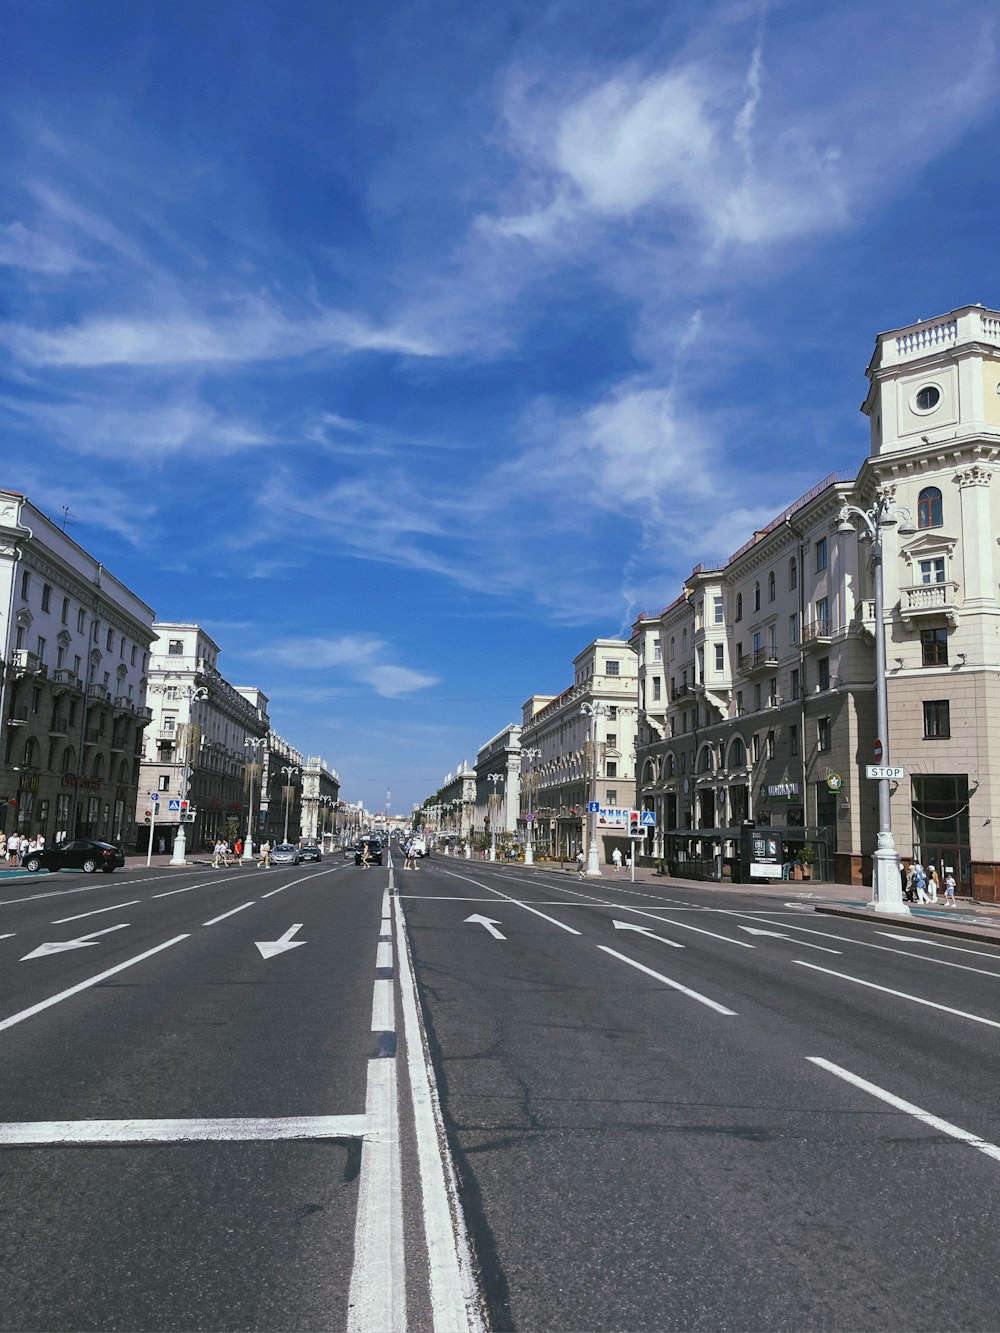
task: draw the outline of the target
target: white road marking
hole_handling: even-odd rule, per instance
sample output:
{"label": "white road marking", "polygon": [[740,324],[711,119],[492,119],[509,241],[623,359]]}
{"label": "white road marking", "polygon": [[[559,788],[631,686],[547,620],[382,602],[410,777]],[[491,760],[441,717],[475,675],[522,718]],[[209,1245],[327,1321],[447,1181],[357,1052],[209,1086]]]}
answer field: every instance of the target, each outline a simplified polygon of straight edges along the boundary
{"label": "white road marking", "polygon": [[280,936],[276,941],[254,942],[262,957],[266,959],[308,943],[303,940],[296,940],[292,938],[302,927],[302,922],[293,925]]}
{"label": "white road marking", "polygon": [[792,960],[795,964],[872,989],[986,1025],[1000,1029],[1000,1022],[970,1013],[868,981],[800,960]]}
{"label": "white road marking", "polygon": [[668,938],[656,935],[649,928],[639,924],[621,922],[613,919],[612,924],[616,930],[625,930],[639,933],[649,938],[676,948],[684,948],[685,946]]}
{"label": "white road marking", "polygon": [[282,885],[260,896],[262,899],[266,899],[279,893],[284,891],[289,885]]}
{"label": "white road marking", "polygon": [[202,1119],[97,1120],[0,1123],[0,1147],[13,1147],[26,1145],[154,1143],[205,1141],[265,1141],[319,1138],[355,1138],[363,1136],[365,1129],[365,1115],[343,1115],[266,1118]]}
{"label": "white road marking", "polygon": [[0,934],[0,939],[13,938],[15,937],[16,933],[8,933],[4,934]]}
{"label": "white road marking", "polygon": [[469,917],[464,919],[466,923],[480,924],[493,938],[500,940],[506,940],[507,937],[497,928],[501,923],[493,919],[487,917],[481,914],[474,914]]}
{"label": "white road marking", "polygon": [[26,1019],[88,988],[98,984],[108,978],[188,938],[190,934],[182,934],[136,956],[81,982],[6,1019],[0,1021],[0,1031],[5,1030]]}
{"label": "white road marking", "polygon": [[806,1057],[808,1061],[879,1099],[898,1110],[910,1115],[927,1125],[974,1148],[995,1160],[1000,1161],[1000,1147],[993,1144],[951,1123],[904,1100],[851,1072],[820,1057]]}
{"label": "white road marking", "polygon": [[443,872],[451,877],[461,879],[494,894],[498,897],[536,915],[567,932],[578,936],[582,933],[575,929],[500,891],[463,875],[452,872]]}
{"label": "white road marking", "polygon": [[397,895],[394,903],[398,960],[409,1083],[421,1187],[433,1330],[443,1333],[484,1333],[485,1326],[480,1309],[472,1259],[452,1161],[447,1153],[445,1133],[431,1059],[425,1043],[401,901]]}
{"label": "white road marking", "polygon": [[69,917],[56,920],[50,923],[54,925],[69,923],[81,919],[108,912],[117,911],[139,903],[143,900],[132,900],[132,901],[116,905]]}
{"label": "white road marking", "polygon": [[887,938],[911,944],[919,944],[951,951],[960,952],[987,959],[995,963],[1000,963],[1000,956],[996,953],[988,953],[982,948],[975,949],[949,944],[922,936],[919,932],[912,932],[896,934],[885,931],[879,931],[878,933]]}
{"label": "white road marking", "polygon": [[794,943],[798,947],[807,947],[833,954],[840,955],[842,951],[829,948],[825,946],[820,946],[800,940],[781,932],[740,925],[738,928],[752,935],[770,937]]}
{"label": "white road marking", "polygon": [[390,941],[381,941],[377,943],[376,958],[376,969],[382,969],[391,968],[393,965],[393,949]]}
{"label": "white road marking", "polygon": [[[407,1328],[400,1158],[397,1109],[396,1068],[395,1059],[373,1059],[368,1062],[366,1105],[366,1133],[363,1141],[358,1205],[346,1327],[349,1333],[388,1333]],[[330,1327],[341,1324],[331,1313]]]}
{"label": "white road marking", "polygon": [[736,1012],[701,994],[671,979],[604,945],[598,945],[599,949],[670,987],[723,1015],[730,1016],[737,1016]]}
{"label": "white road marking", "polygon": [[395,1030],[393,984],[390,979],[377,979],[374,984],[371,1030],[378,1032],[391,1032]]}
{"label": "white road marking", "polygon": [[23,957],[20,961],[49,956],[53,954],[88,947],[96,947],[98,938],[128,927],[128,923],[120,923],[116,926],[93,932],[87,935],[69,941],[51,942],[44,943]]}
{"label": "white road marking", "polygon": [[234,908],[202,924],[207,927],[216,924],[241,911],[256,903],[256,899]]}

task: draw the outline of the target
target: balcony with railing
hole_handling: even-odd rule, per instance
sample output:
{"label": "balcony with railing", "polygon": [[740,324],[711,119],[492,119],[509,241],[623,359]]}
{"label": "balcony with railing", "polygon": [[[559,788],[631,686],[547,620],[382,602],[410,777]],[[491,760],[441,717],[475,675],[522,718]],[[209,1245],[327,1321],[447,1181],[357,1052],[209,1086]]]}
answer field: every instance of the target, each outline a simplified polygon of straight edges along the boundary
{"label": "balcony with railing", "polygon": [[12,654],[11,661],[15,676],[34,675],[47,676],[47,669],[38,654],[25,649],[15,649]]}
{"label": "balcony with railing", "polygon": [[744,675],[752,675],[758,672],[775,669],[778,664],[778,658],[776,646],[768,646],[759,648],[748,654],[741,655],[738,662],[738,671]]}
{"label": "balcony with railing", "polygon": [[917,584],[916,586],[900,588],[900,612],[904,621],[917,622],[921,620],[946,616],[952,624],[957,623],[958,584],[952,581]]}
{"label": "balcony with railing", "polygon": [[696,694],[696,688],[694,684],[688,683],[684,683],[673,688],[670,693],[671,702],[677,702],[692,697]]}
{"label": "balcony with railing", "polygon": [[83,693],[83,683],[74,672],[65,668],[55,668],[51,674],[51,678],[53,685],[62,689],[68,689]]}
{"label": "balcony with railing", "polygon": [[111,695],[109,690],[103,685],[97,683],[93,683],[87,687],[87,694],[90,699],[101,702],[106,702],[110,701]]}
{"label": "balcony with railing", "polygon": [[69,727],[68,715],[55,714],[52,718],[48,730],[48,734],[54,737],[68,735]]}
{"label": "balcony with railing", "polygon": [[832,636],[832,625],[829,617],[820,617],[804,625],[802,629],[801,640],[801,645],[804,650],[817,647],[829,646]]}

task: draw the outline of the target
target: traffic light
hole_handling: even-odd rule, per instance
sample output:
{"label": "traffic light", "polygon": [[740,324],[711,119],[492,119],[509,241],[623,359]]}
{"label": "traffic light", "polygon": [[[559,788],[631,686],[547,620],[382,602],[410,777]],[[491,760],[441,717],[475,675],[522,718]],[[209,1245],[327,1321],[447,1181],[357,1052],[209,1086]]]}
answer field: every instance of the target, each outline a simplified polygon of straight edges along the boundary
{"label": "traffic light", "polygon": [[640,811],[632,809],[629,813],[629,832],[630,836],[641,836],[642,832],[640,824]]}

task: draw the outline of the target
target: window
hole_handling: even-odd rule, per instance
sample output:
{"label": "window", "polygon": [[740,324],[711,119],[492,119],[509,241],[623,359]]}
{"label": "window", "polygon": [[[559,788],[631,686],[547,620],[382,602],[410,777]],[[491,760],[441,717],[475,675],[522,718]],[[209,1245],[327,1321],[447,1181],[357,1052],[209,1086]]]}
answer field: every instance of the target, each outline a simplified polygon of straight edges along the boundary
{"label": "window", "polygon": [[795,590],[798,585],[798,569],[796,557],[792,557],[789,562],[788,585],[790,590]]}
{"label": "window", "polygon": [[82,658],[78,655],[74,655],[74,674],[78,679],[80,676],[82,665]]}
{"label": "window", "polygon": [[158,779],[158,790],[165,792],[170,790],[170,779],[168,775],[160,775]]}
{"label": "window", "polygon": [[614,733],[608,733],[606,737],[606,745],[609,750],[613,750],[617,749],[617,735]]}
{"label": "window", "polygon": [[608,706],[607,717],[611,720],[617,720],[617,706],[611,705]]}
{"label": "window", "polygon": [[950,738],[950,700],[932,700],[923,702],[924,738]]}
{"label": "window", "polygon": [[662,690],[662,682],[660,677],[652,677],[653,695],[653,700],[658,702],[661,698]]}
{"label": "window", "polygon": [[106,645],[107,651],[112,651],[114,639],[114,631],[110,627],[107,632]]}
{"label": "window", "polygon": [[687,651],[687,629],[685,628],[682,633],[682,655],[686,655]]}
{"label": "window", "polygon": [[796,645],[799,641],[799,621],[798,612],[789,616],[789,644]]}
{"label": "window", "polygon": [[47,640],[43,637],[39,636],[37,639],[37,654],[40,660],[44,662]]}
{"label": "window", "polygon": [[737,716],[741,716],[745,712],[744,699],[744,694],[742,690],[738,690],[736,693],[736,712]]}
{"label": "window", "polygon": [[713,624],[720,625],[724,623],[723,597],[719,595],[713,596]]}
{"label": "window", "polygon": [[173,714],[164,714],[163,721],[163,731],[170,734],[176,730],[177,716]]}
{"label": "window", "polygon": [[754,585],[754,610],[759,611],[761,607],[761,593],[760,582],[756,581]]}
{"label": "window", "polygon": [[130,660],[132,666],[135,666],[136,662],[137,648],[134,644],[131,649]]}
{"label": "window", "polygon": [[50,606],[52,589],[50,585],[43,584],[41,602],[41,609],[47,612],[50,610]]}
{"label": "window", "polygon": [[832,746],[832,727],[830,717],[824,717],[817,720],[817,751],[824,752],[831,750]]}
{"label": "window", "polygon": [[662,646],[661,641],[658,639],[653,642],[653,659],[656,663],[662,660]]}
{"label": "window", "polygon": [[791,671],[790,686],[790,692],[792,700],[798,700],[800,696],[800,676],[798,668]]}
{"label": "window", "polygon": [[609,676],[618,676],[620,673],[620,660],[610,659],[606,663],[606,674]]}
{"label": "window", "polygon": [[605,776],[608,778],[617,778],[617,761],[608,761],[606,765],[606,772]]}
{"label": "window", "polygon": [[738,593],[736,597],[736,604],[735,621],[740,621],[743,616],[743,602],[742,593]]}
{"label": "window", "polygon": [[724,645],[719,643],[714,646],[715,658],[715,670],[718,674],[724,671]]}
{"label": "window", "polygon": [[39,687],[32,687],[31,710],[33,714],[37,714],[40,710],[41,696],[41,691]]}
{"label": "window", "polygon": [[798,727],[795,723],[788,727],[788,740],[789,754],[795,756],[799,754],[799,746]]}
{"label": "window", "polygon": [[768,600],[773,603],[775,601],[776,593],[776,581],[774,572],[772,570],[768,576]]}
{"label": "window", "polygon": [[30,573],[26,571],[22,573],[21,586],[21,598],[27,601],[30,587]]}
{"label": "window", "polygon": [[765,750],[766,758],[773,759],[775,754],[775,733],[773,729],[768,731],[766,735]]}
{"label": "window", "polygon": [[64,624],[68,624],[69,620],[70,600],[68,597],[64,597],[62,603],[61,622]]}
{"label": "window", "polygon": [[755,711],[759,711],[762,706],[762,686],[760,682],[756,682],[753,687],[753,704]]}
{"label": "window", "polygon": [[922,413],[927,413],[936,408],[941,398],[941,392],[937,385],[930,384],[920,388],[914,396],[913,403],[915,410]]}
{"label": "window", "polygon": [[779,704],[778,687],[777,677],[773,677],[769,679],[768,688],[768,702],[769,706],[774,707]]}
{"label": "window", "polygon": [[182,640],[168,640],[168,655],[173,655],[182,656],[184,651],[184,645]]}
{"label": "window", "polygon": [[945,579],[945,564],[944,557],[935,557],[933,558],[923,559],[919,561],[920,580],[921,584],[943,583]]}
{"label": "window", "polygon": [[98,642],[100,630],[100,624],[99,620],[95,619],[92,626],[92,642],[96,644]]}
{"label": "window", "polygon": [[817,600],[815,605],[816,609],[816,625],[817,631],[821,636],[825,637],[830,634],[830,622],[829,599],[825,597]]}
{"label": "window", "polygon": [[65,648],[61,645],[57,647],[56,658],[56,668],[62,668],[64,664],[65,652]]}
{"label": "window", "polygon": [[935,487],[926,487],[919,493],[917,511],[918,516],[917,523],[919,529],[941,526],[943,522],[943,504],[941,491]]}
{"label": "window", "polygon": [[82,607],[78,609],[77,620],[77,632],[82,634],[85,629],[85,611]]}
{"label": "window", "polygon": [[670,660],[673,660],[675,656],[675,637],[671,636],[669,643],[669,656]]}
{"label": "window", "polygon": [[608,806],[617,806],[617,801],[618,801],[616,789],[607,788],[605,794],[605,799]]}
{"label": "window", "polygon": [[815,568],[816,572],[820,572],[826,569],[828,561],[827,544],[827,539],[824,537],[815,543]]}
{"label": "window", "polygon": [[921,630],[922,666],[936,666],[948,664],[948,641],[946,628]]}
{"label": "window", "polygon": [[830,689],[830,661],[829,657],[822,657],[817,660],[817,687],[819,691],[824,691]]}

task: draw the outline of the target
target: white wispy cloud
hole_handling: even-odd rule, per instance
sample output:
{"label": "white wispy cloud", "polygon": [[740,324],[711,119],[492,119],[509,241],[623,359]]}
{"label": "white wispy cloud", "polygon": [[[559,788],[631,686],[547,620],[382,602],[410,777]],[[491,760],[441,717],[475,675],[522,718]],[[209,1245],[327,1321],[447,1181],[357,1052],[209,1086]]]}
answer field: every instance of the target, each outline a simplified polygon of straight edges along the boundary
{"label": "white wispy cloud", "polygon": [[383,640],[374,636],[349,634],[329,637],[309,637],[285,639],[271,647],[249,654],[253,656],[279,661],[287,666],[306,671],[341,669],[352,679],[368,686],[379,696],[389,699],[404,698],[437,683],[437,678],[429,674],[385,661],[391,647]]}

